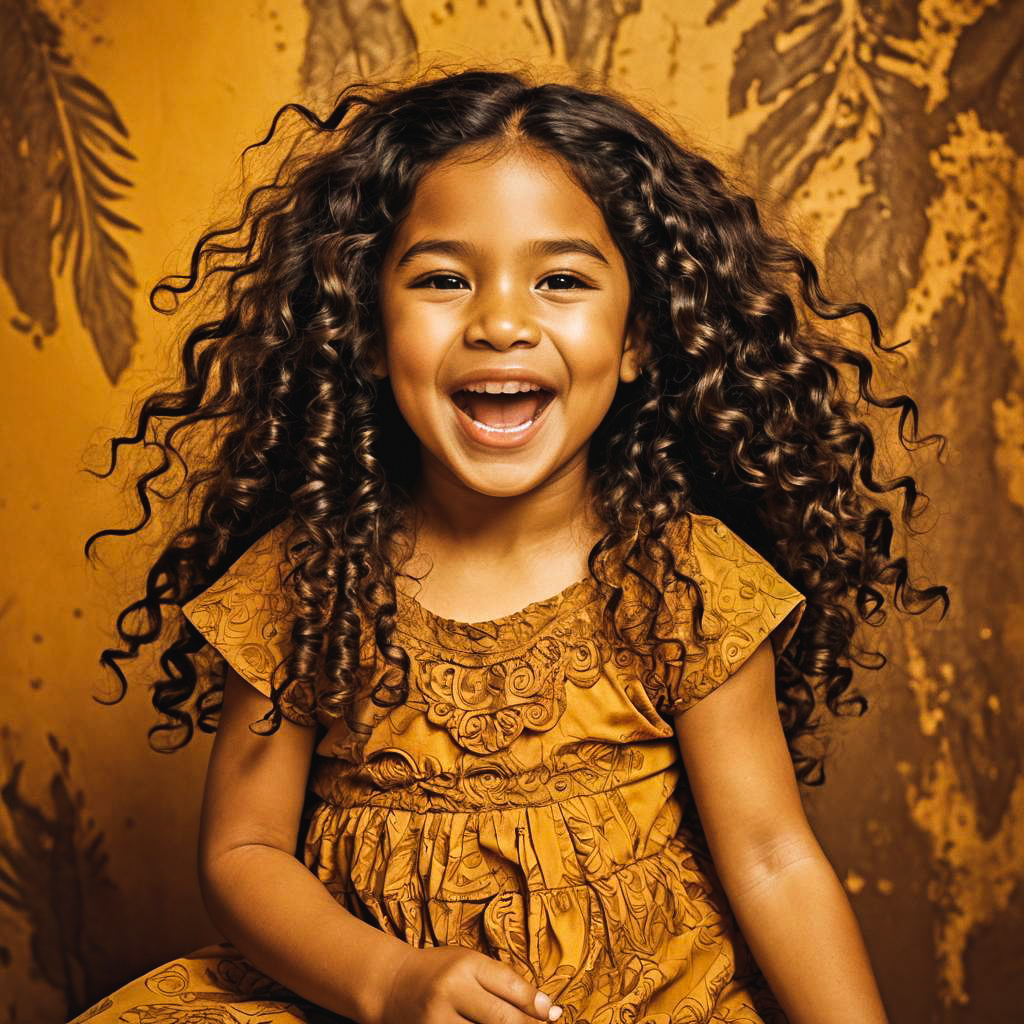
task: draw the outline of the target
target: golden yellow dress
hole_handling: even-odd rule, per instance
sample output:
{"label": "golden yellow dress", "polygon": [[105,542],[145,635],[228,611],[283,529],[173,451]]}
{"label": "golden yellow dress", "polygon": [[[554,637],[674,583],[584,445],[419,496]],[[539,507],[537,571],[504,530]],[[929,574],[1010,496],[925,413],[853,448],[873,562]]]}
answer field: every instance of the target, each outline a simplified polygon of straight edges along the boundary
{"label": "golden yellow dress", "polygon": [[[718,519],[694,515],[670,533],[679,566],[699,581],[705,602],[706,654],[690,642],[685,668],[666,666],[652,674],[636,657],[608,642],[600,626],[603,601],[590,578],[500,619],[469,624],[440,617],[399,593],[398,638],[411,659],[409,698],[400,708],[380,709],[365,698],[384,668],[369,637],[363,647],[364,683],[345,720],[311,714],[309,693],[287,692],[286,717],[321,729],[309,783],[319,800],[305,839],[305,864],[348,911],[420,948],[446,944],[468,946],[510,964],[564,1007],[564,1024],[684,1024],[688,1022],[785,1022],[736,927],[701,836],[683,821],[690,795],[671,718],[715,690],[770,634],[776,655],[787,645],[805,608],[804,597]],[[110,1022],[282,1022],[340,1020],[274,985],[228,944],[198,951],[136,980],[76,1019]],[[278,542],[272,530],[183,610],[189,619],[243,677],[264,693],[289,636]],[[673,635],[688,641],[691,600],[682,586],[667,593]]]}

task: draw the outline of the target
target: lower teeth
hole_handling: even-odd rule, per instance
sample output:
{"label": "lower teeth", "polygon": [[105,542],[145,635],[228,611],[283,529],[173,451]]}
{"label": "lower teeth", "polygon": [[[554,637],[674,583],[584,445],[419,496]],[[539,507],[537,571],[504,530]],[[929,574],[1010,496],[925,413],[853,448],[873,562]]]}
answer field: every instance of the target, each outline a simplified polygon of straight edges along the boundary
{"label": "lower teeth", "polygon": [[475,419],[472,420],[477,426],[486,431],[492,433],[499,433],[506,434],[521,431],[531,425],[536,420],[534,418],[517,425],[509,427],[498,427],[487,424]]}

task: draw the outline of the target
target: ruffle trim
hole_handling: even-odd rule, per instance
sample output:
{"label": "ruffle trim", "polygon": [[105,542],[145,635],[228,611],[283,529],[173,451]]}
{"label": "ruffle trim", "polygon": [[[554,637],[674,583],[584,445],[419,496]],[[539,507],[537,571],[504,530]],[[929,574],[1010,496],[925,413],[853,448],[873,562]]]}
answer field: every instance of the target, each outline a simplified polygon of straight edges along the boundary
{"label": "ruffle trim", "polygon": [[[640,779],[616,788],[535,805],[494,808],[474,812],[436,811],[426,814],[373,804],[345,807],[324,802],[315,810],[306,838],[306,864],[328,885],[340,879],[360,893],[402,902],[476,902],[506,891],[541,891],[592,884],[635,861],[662,849],[681,827],[682,807],[675,792],[676,775],[664,774],[661,804],[651,807],[651,779]],[[641,820],[633,809],[642,807],[649,820]]]}
{"label": "ruffle trim", "polygon": [[[289,649],[294,609],[282,575],[288,569],[282,546],[286,524],[282,524],[261,537],[219,578],[193,599],[182,606],[182,613],[238,674],[266,697],[270,697],[273,674],[283,662]],[[315,726],[317,722],[312,691],[293,682],[281,695],[282,717],[302,726]],[[283,679],[283,672],[278,672],[277,681]]]}
{"label": "ruffle trim", "polygon": [[714,691],[742,665],[765,639],[769,638],[777,661],[795,633],[806,609],[806,598],[778,573],[771,564],[720,521],[711,517],[694,515],[689,537],[690,558],[680,559],[680,569],[697,580],[704,602],[702,631],[706,638],[702,647],[695,639],[690,621],[695,598],[679,583],[668,589],[666,600],[669,610],[669,624],[688,649],[684,660],[665,659],[661,694],[652,694],[652,700],[664,715],[678,715]]}

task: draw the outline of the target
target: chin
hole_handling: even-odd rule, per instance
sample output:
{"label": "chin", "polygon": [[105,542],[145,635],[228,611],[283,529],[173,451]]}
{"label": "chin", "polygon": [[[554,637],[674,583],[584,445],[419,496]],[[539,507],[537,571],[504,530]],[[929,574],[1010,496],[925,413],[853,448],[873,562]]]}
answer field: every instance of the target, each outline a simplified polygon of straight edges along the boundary
{"label": "chin", "polygon": [[530,492],[540,485],[544,481],[544,476],[536,476],[525,477],[521,474],[471,475],[466,475],[459,473],[458,477],[465,487],[481,495],[498,498],[513,498]]}

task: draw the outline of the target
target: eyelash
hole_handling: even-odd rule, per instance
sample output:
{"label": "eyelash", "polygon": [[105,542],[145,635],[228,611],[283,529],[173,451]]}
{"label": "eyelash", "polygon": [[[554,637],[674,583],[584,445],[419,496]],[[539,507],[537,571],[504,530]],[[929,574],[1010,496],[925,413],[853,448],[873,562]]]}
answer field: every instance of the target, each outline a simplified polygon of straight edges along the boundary
{"label": "eyelash", "polygon": [[[592,287],[576,275],[565,272],[558,272],[547,275],[542,281],[547,281],[554,278],[560,278],[574,282],[573,288],[547,289],[548,290],[567,291],[588,289]],[[458,275],[446,273],[437,273],[429,276],[416,283],[413,287],[429,287],[430,283],[438,280],[463,281]],[[458,290],[441,288],[433,290]]]}

